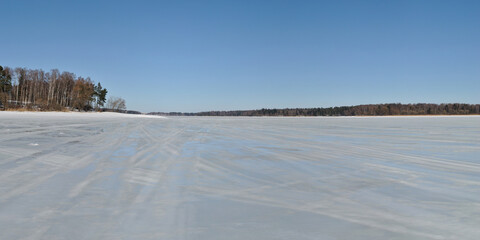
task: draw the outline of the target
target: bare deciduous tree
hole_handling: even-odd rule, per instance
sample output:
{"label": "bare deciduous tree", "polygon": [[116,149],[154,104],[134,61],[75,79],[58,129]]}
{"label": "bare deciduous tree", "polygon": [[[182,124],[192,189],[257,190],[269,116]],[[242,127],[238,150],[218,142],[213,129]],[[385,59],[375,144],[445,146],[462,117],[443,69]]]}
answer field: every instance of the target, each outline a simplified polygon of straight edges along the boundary
{"label": "bare deciduous tree", "polygon": [[112,96],[108,99],[106,107],[115,111],[121,111],[126,110],[126,103],[124,99],[119,97]]}

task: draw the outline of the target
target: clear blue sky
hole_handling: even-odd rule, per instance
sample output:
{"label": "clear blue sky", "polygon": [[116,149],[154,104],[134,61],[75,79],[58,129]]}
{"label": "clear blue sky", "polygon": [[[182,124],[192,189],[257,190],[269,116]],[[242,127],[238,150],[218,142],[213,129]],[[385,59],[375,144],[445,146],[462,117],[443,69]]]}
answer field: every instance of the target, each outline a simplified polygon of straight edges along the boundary
{"label": "clear blue sky", "polygon": [[47,70],[54,68],[75,73],[101,83],[109,90],[109,94],[125,98],[129,109],[144,111],[191,111],[299,107],[326,107],[331,106],[397,102],[407,103],[426,102],[438,103],[449,102],[480,103],[480,1],[404,1],[273,1],[56,1],[8,1],[0,1],[1,23],[0,64],[12,67],[40,68]]}

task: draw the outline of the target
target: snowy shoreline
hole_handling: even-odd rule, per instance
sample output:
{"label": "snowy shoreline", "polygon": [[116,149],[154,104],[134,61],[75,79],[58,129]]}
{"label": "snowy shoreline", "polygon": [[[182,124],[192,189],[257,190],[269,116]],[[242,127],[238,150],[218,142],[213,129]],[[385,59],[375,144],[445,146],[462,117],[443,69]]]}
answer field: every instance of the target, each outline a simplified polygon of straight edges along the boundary
{"label": "snowy shoreline", "polygon": [[163,118],[167,117],[150,115],[140,114],[131,114],[112,112],[46,112],[24,111],[0,111],[0,118],[3,117],[61,117],[59,118],[68,117],[76,117],[99,118]]}

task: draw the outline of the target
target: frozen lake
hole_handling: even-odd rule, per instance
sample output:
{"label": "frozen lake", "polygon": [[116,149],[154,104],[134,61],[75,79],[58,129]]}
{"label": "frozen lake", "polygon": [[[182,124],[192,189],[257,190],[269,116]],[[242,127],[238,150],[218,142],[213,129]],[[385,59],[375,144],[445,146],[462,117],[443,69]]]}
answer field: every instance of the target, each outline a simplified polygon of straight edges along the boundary
{"label": "frozen lake", "polygon": [[0,112],[0,239],[203,239],[262,239],[369,239],[480,239],[480,117],[405,117],[327,118],[223,118],[219,117],[153,118],[126,116],[118,114],[44,113],[22,113]]}

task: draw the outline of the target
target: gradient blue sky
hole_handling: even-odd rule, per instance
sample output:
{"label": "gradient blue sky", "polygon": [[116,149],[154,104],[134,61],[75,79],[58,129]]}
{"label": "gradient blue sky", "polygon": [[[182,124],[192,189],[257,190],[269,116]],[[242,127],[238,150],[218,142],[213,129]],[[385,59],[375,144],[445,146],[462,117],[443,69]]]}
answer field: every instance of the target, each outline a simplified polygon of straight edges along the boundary
{"label": "gradient blue sky", "polygon": [[191,111],[299,107],[326,107],[331,106],[397,102],[407,103],[426,102],[438,103],[447,102],[480,103],[480,1],[384,1],[142,1],[16,1],[0,1],[1,16],[0,65],[15,67],[40,68],[46,70],[56,68],[98,81],[109,90],[109,94],[125,98],[129,109],[144,111]]}

